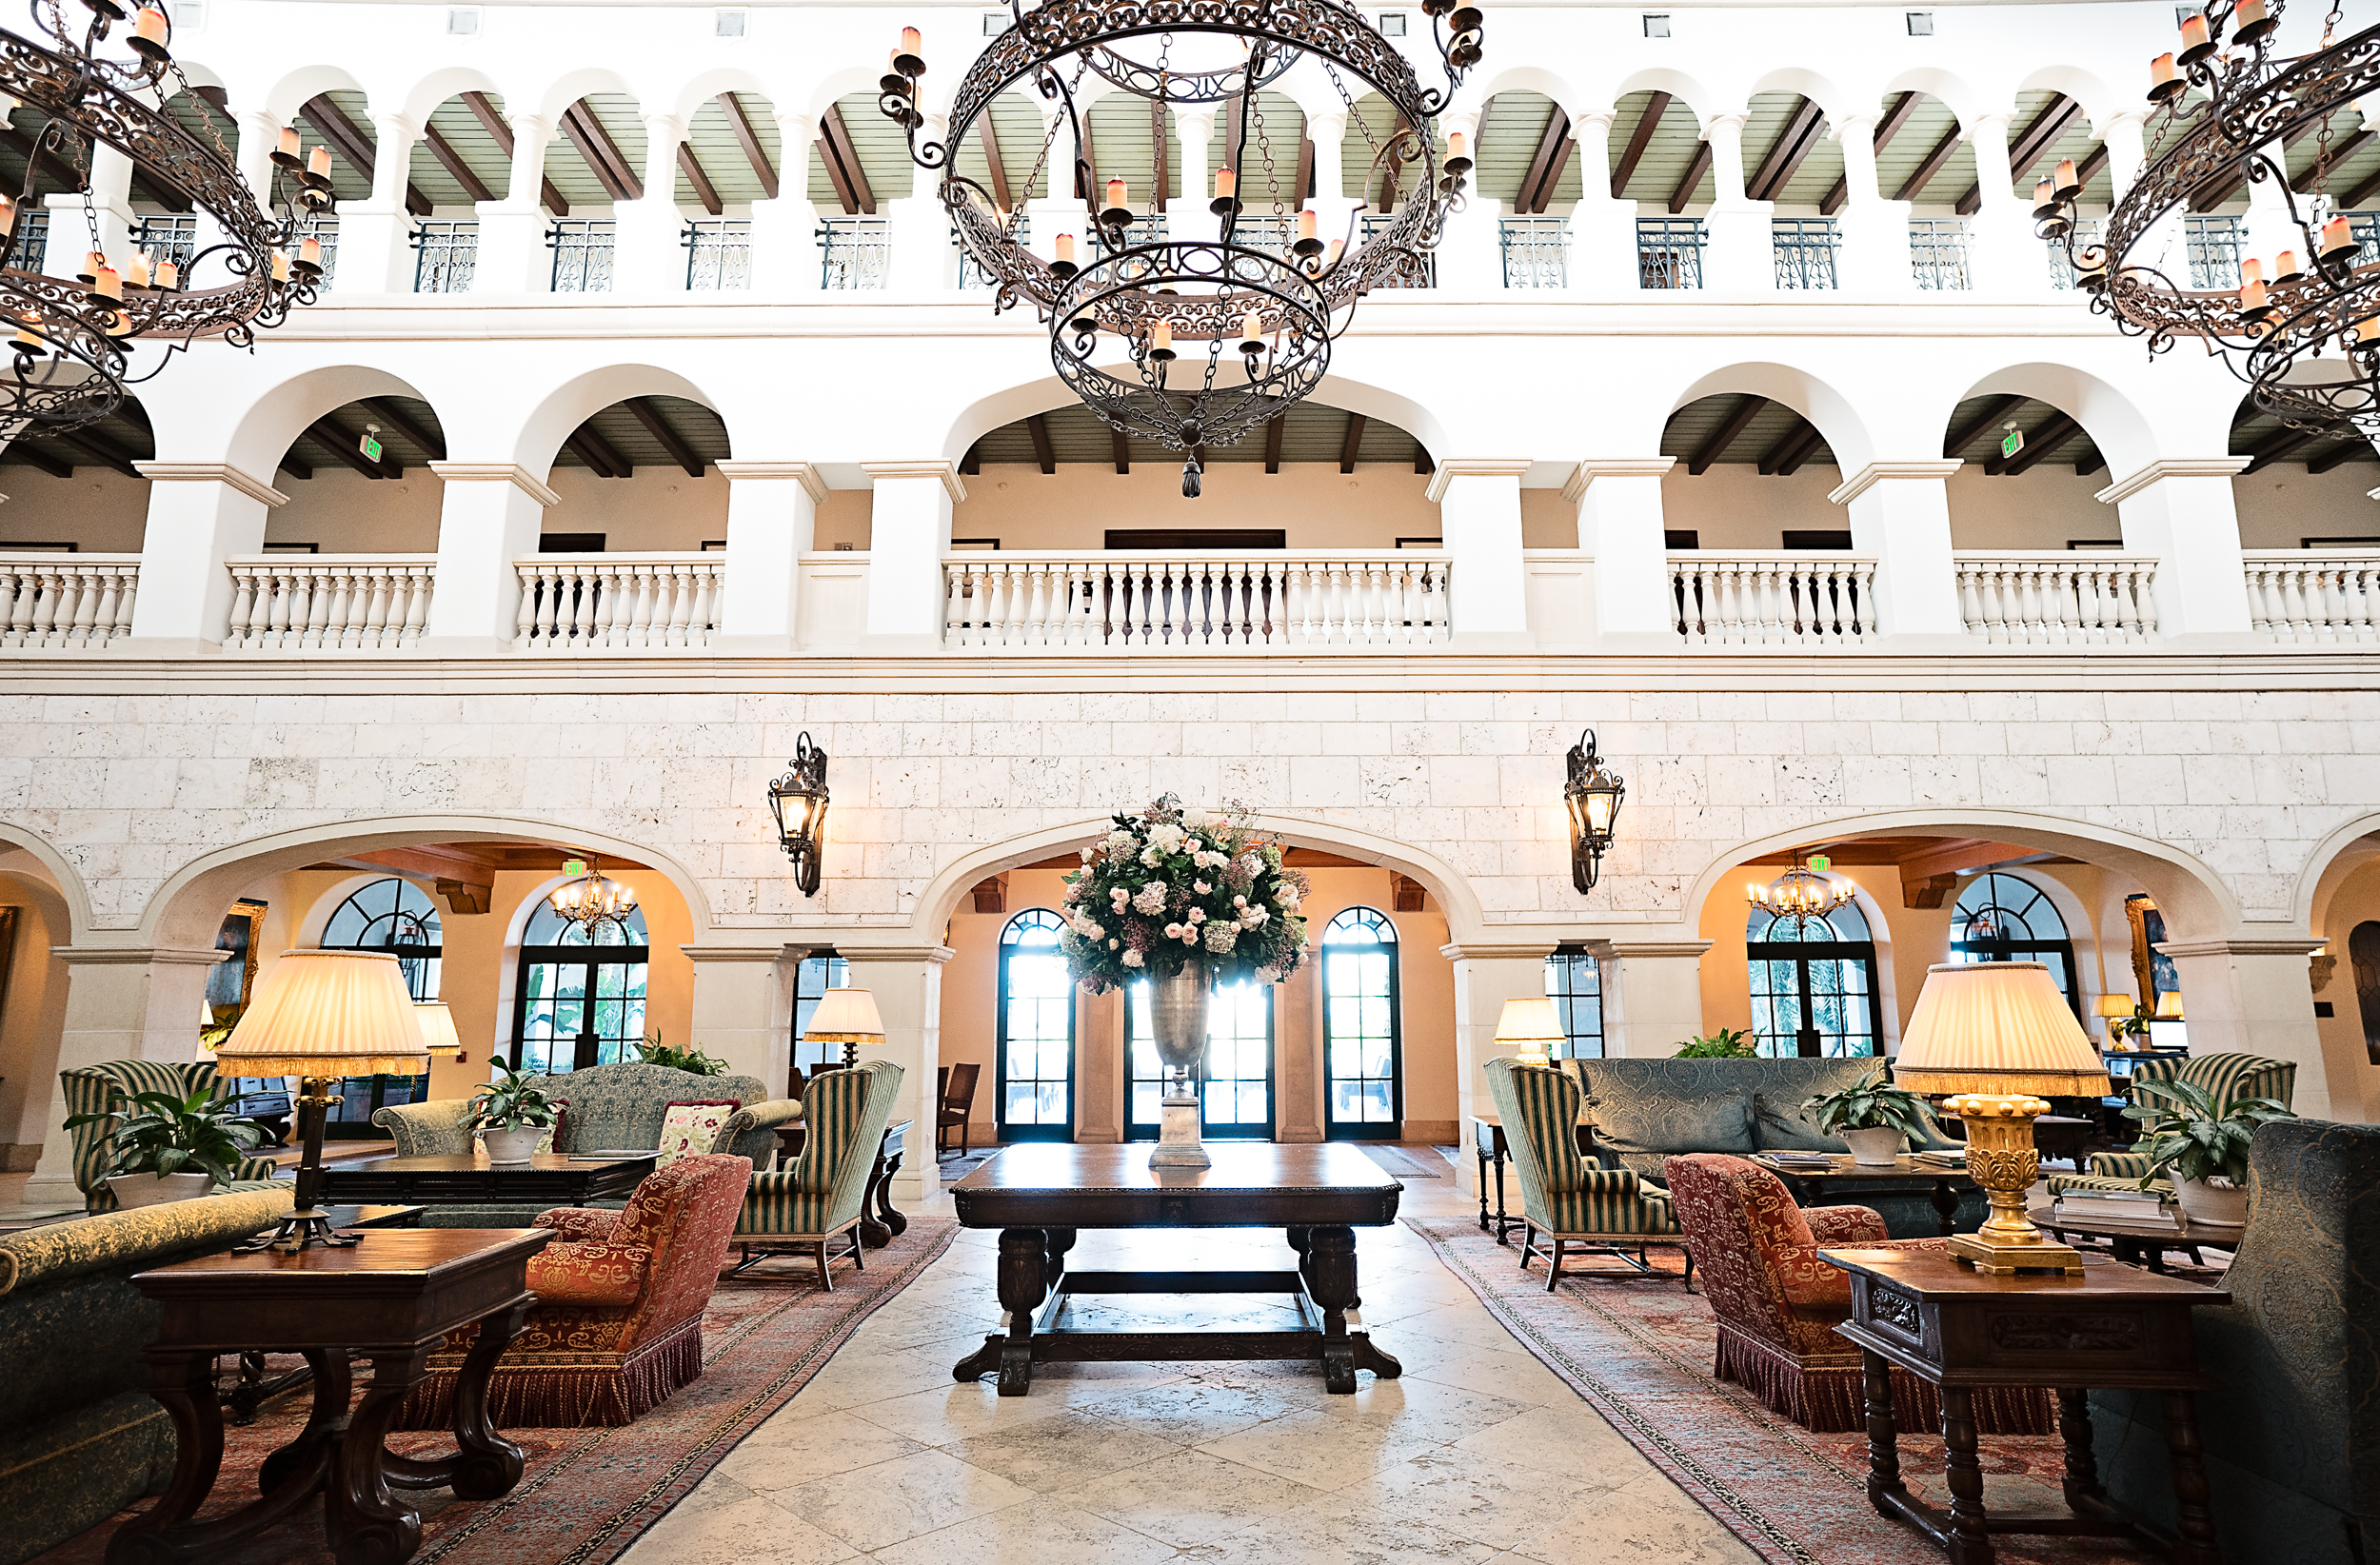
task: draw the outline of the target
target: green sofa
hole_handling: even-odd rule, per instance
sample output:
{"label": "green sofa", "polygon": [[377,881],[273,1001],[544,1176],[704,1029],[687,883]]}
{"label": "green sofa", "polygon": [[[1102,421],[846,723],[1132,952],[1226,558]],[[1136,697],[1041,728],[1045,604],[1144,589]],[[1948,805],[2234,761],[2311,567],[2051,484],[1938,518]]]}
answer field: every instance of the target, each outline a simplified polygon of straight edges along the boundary
{"label": "green sofa", "polygon": [[[1843,1139],[1820,1132],[1801,1112],[1804,1099],[1862,1082],[1882,1062],[1874,1058],[1786,1059],[1590,1059],[1559,1061],[1560,1068],[1579,1080],[1584,1097],[1580,1120],[1592,1129],[1591,1149],[1604,1167],[1633,1169],[1644,1181],[1665,1189],[1664,1159],[1694,1152],[1745,1156],[1756,1151],[1797,1150],[1848,1151]],[[1856,1203],[1877,1211],[1894,1239],[1934,1237],[1940,1232],[1932,1179],[1914,1175],[1910,1179],[1862,1187]],[[1963,1195],[1954,1223],[1963,1232],[1980,1227],[1988,1205],[1978,1190]],[[1926,1148],[1960,1147],[1934,1124]]]}
{"label": "green sofa", "polygon": [[[2226,1278],[2232,1304],[2193,1311],[2200,1367],[2219,1383],[2197,1395],[2197,1416],[2219,1538],[2227,1560],[2279,1565],[2369,1565],[2380,1557],[2380,1126],[2287,1119],[2263,1126],[2250,1150],[2250,1219]],[[2091,1394],[2095,1451],[2104,1481],[2116,1500],[2170,1526],[2174,1516],[2160,1393],[2095,1391]]]}
{"label": "green sofa", "polygon": [[178,1442],[165,1409],[148,1394],[149,1372],[139,1354],[154,1337],[160,1310],[129,1281],[137,1273],[227,1247],[272,1225],[291,1204],[291,1186],[284,1182],[269,1189],[230,1193],[68,1220],[0,1238],[0,1565],[19,1565],[166,1487],[174,1466]]}
{"label": "green sofa", "polygon": [[[775,1128],[802,1118],[799,1099],[772,1099],[761,1079],[738,1075],[705,1076],[644,1062],[625,1062],[531,1079],[566,1108],[556,1146],[561,1152],[657,1147],[665,1112],[670,1102],[733,1099],[743,1105],[723,1128],[718,1142],[704,1151],[744,1155],[759,1171],[772,1166],[776,1153]],[[399,1157],[468,1155],[475,1149],[476,1136],[462,1127],[470,1100],[460,1098],[383,1107],[371,1121],[392,1135]],[[529,1226],[545,1205],[430,1206],[423,1217],[423,1226]],[[594,1203],[619,1210],[625,1199]]]}

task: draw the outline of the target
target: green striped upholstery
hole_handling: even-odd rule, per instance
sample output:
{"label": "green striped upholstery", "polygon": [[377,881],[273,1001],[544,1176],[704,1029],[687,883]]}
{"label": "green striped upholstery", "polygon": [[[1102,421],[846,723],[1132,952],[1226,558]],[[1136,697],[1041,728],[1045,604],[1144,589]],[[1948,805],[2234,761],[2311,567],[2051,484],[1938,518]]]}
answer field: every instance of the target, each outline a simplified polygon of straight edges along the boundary
{"label": "green striped upholstery", "polygon": [[[2176,1080],[2205,1089],[2220,1110],[2241,1099],[2265,1098],[2291,1105],[2297,1064],[2242,1053],[2216,1053],[2191,1057],[2152,1056],[2133,1062],[2131,1082]],[[2137,1192],[2141,1177],[2149,1172],[2148,1158],[2136,1152],[2093,1153],[2086,1161],[2084,1174],[2049,1176],[2048,1186],[2053,1198],[2065,1192]],[[2149,1192],[2170,1197],[2173,1194],[2170,1180],[2152,1180]],[[2128,1088],[2132,1103],[2166,1102]]]}
{"label": "green striped upholstery", "polygon": [[[220,1098],[221,1088],[213,1061],[115,1060],[62,1072],[60,1080],[69,1118],[105,1112],[117,1093],[129,1099],[144,1092],[163,1092],[184,1099],[200,1090]],[[105,1181],[113,1169],[114,1158],[109,1142],[116,1127],[115,1119],[76,1127],[70,1134],[73,1177],[90,1213],[114,1211],[117,1202]],[[246,1158],[233,1168],[234,1180],[221,1188],[237,1191],[258,1188],[278,1177],[278,1165],[268,1158]]]}
{"label": "green striped upholstery", "polygon": [[803,1120],[806,1128],[804,1150],[789,1170],[754,1173],[735,1232],[737,1237],[801,1238],[825,1235],[859,1218],[881,1143],[905,1073],[900,1065],[882,1060],[823,1075],[810,1083],[803,1100]]}
{"label": "green striped upholstery", "polygon": [[1592,1168],[1577,1148],[1576,1135],[1581,1099],[1577,1083],[1569,1074],[1555,1068],[1517,1066],[1510,1059],[1497,1059],[1486,1066],[1489,1083],[1521,1190],[1524,1214],[1539,1228],[1555,1235],[1656,1235],[1680,1232],[1666,1199],[1655,1199],[1632,1170]]}

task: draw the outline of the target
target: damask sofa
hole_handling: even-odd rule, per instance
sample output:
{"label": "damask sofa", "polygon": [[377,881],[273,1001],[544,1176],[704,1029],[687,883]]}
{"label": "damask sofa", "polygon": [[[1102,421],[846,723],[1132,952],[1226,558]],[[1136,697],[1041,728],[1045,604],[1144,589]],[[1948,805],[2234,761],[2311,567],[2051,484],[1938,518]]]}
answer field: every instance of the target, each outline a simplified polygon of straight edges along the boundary
{"label": "damask sofa", "polygon": [[[724,1122],[712,1145],[692,1149],[700,1153],[732,1153],[747,1159],[757,1171],[770,1167],[776,1156],[775,1128],[802,1118],[799,1099],[772,1099],[761,1079],[738,1075],[706,1076],[643,1062],[625,1062],[531,1079],[565,1108],[555,1147],[560,1152],[658,1148],[669,1104],[731,1099],[741,1106]],[[455,1156],[472,1153],[477,1137],[463,1126],[470,1099],[454,1099],[384,1107],[372,1121],[393,1136],[399,1157]],[[480,1205],[429,1208],[423,1218],[424,1226],[528,1226],[543,1206]]]}
{"label": "damask sofa", "polygon": [[140,1356],[156,1333],[161,1312],[128,1280],[139,1272],[228,1247],[273,1224],[290,1206],[292,1186],[284,1181],[258,1189],[87,1217],[0,1237],[0,1565],[27,1561],[166,1486],[176,1461],[177,1440],[169,1416],[148,1393],[149,1372]]}
{"label": "damask sofa", "polygon": [[[2293,1565],[2367,1565],[2380,1557],[2380,1126],[2285,1119],[2260,1128],[2250,1153],[2250,1216],[2233,1263],[2223,1278],[2233,1302],[2192,1312],[2200,1367],[2216,1384],[2197,1394],[2197,1416],[2219,1538],[2226,1560]],[[2174,1513],[2160,1394],[2096,1390],[2091,1394],[2095,1451],[2103,1480],[2115,1499],[2171,1526]]]}
{"label": "damask sofa", "polygon": [[[143,1092],[163,1092],[184,1099],[202,1091],[217,1099],[223,1092],[213,1061],[114,1060],[61,1072],[60,1080],[69,1118],[105,1112],[116,1096],[129,1099]],[[111,1119],[76,1127],[70,1133],[73,1177],[90,1213],[112,1212],[117,1202],[106,1180],[114,1166],[109,1142],[118,1120]],[[246,1192],[264,1189],[277,1179],[279,1165],[268,1157],[243,1158],[234,1168],[232,1181],[217,1185],[218,1191]]]}
{"label": "damask sofa", "polygon": [[[1584,1097],[1580,1121],[1592,1127],[1591,1150],[1604,1167],[1632,1169],[1646,1182],[1665,1188],[1664,1159],[1691,1153],[1716,1153],[1741,1157],[1767,1150],[1848,1151],[1847,1142],[1819,1131],[1801,1111],[1804,1099],[1862,1082],[1884,1061],[1874,1058],[1790,1059],[1590,1059],[1560,1061],[1560,1068],[1579,1080]],[[1906,1181],[1861,1186],[1860,1202],[1882,1216],[1890,1238],[1909,1238],[1937,1236],[1940,1222],[1932,1201],[1934,1180],[1914,1175]],[[1963,1196],[1954,1222],[1962,1232],[1979,1228],[1988,1209],[1980,1191]],[[1942,1149],[1960,1146],[1934,1125],[1925,1147]]]}

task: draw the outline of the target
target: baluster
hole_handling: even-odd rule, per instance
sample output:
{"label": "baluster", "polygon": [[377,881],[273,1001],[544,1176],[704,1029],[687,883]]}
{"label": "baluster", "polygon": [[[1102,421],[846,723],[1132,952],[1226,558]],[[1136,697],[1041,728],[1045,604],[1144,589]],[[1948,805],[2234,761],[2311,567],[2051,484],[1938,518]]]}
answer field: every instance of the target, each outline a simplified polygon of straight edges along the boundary
{"label": "baluster", "polygon": [[962,611],[966,585],[964,567],[945,562],[942,566],[944,578],[944,602],[943,641],[963,646],[971,644],[966,634]]}
{"label": "baluster", "polygon": [[409,647],[417,642],[426,604],[427,571],[419,566],[406,566],[392,579],[387,626],[384,631],[383,649]]}
{"label": "baluster", "polygon": [[5,592],[6,623],[0,624],[0,645],[16,646],[25,644],[35,598],[30,572],[18,567],[0,568],[0,592]]}
{"label": "baluster", "polygon": [[695,633],[691,638],[695,644],[706,646],[718,630],[719,612],[724,587],[724,568],[716,564],[705,563],[697,566],[697,590],[696,608],[692,624]]}
{"label": "baluster", "polygon": [[1963,631],[1970,635],[1982,633],[1981,601],[1978,584],[1979,567],[1970,563],[1955,565],[1955,589],[1958,595]]}
{"label": "baluster", "polygon": [[[2132,644],[2145,641],[2152,637],[2154,609],[2150,593],[2151,573],[2148,567],[2125,564],[2111,570],[2112,616],[2109,636],[2111,643]],[[2251,607],[2255,594],[2250,594]]]}
{"label": "baluster", "polygon": [[256,570],[250,566],[231,565],[230,570],[235,593],[228,622],[228,642],[234,649],[253,649],[257,644],[257,626],[252,622],[256,602]]}
{"label": "baluster", "polygon": [[31,574],[36,599],[35,610],[27,644],[43,648],[54,645],[53,635],[60,615],[63,587],[55,568],[39,568]]}
{"label": "baluster", "polygon": [[672,647],[684,647],[692,644],[692,622],[694,604],[694,582],[692,566],[673,565],[657,569],[657,587],[665,597],[669,605],[666,631],[666,644]]}
{"label": "baluster", "polygon": [[58,644],[70,648],[88,645],[89,625],[96,605],[87,569],[70,566],[63,569],[61,578],[65,584],[64,602],[58,616]]}
{"label": "baluster", "polygon": [[93,608],[85,641],[85,645],[105,645],[112,638],[119,587],[123,578],[120,572],[109,566],[89,566],[89,584],[86,591],[93,602]]}
{"label": "baluster", "polygon": [[540,627],[543,649],[550,653],[560,652],[570,632],[577,596],[576,573],[567,567],[558,565],[552,568],[540,616]]}
{"label": "baluster", "polygon": [[679,645],[682,583],[676,566],[664,564],[647,564],[637,568],[637,576],[648,609],[644,618],[643,647],[648,650]]}
{"label": "baluster", "polygon": [[2375,586],[2380,586],[2380,571],[2369,566],[2360,566],[2342,572],[2344,582],[2351,584],[2346,595],[2345,622],[2352,630],[2352,639],[2361,642],[2373,640],[2375,629],[2372,604]]}
{"label": "baluster", "polygon": [[516,615],[516,650],[529,650],[535,645],[539,606],[545,592],[544,573],[535,568],[516,564],[516,571],[521,584],[520,601]]}
{"label": "baluster", "polygon": [[2284,617],[2288,624],[2287,639],[2293,642],[2307,642],[2312,640],[2303,587],[2305,572],[2302,567],[2293,565],[2284,568],[2280,575]]}
{"label": "baluster", "polygon": [[590,584],[583,601],[591,605],[585,637],[578,644],[582,651],[613,646],[640,649],[649,646],[655,611],[655,584],[650,569],[633,565],[614,565],[588,566],[585,577]]}
{"label": "baluster", "polygon": [[138,565],[122,570],[120,577],[122,591],[117,604],[116,617],[110,639],[129,635],[133,619],[138,588]]}

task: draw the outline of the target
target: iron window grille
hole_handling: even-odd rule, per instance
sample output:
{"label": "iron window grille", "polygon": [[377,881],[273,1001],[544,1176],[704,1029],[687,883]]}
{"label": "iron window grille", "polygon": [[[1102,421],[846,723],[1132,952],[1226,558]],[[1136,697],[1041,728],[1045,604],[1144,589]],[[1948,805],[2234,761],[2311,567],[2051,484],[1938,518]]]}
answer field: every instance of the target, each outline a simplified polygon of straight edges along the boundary
{"label": "iron window grille", "polygon": [[1776,287],[1784,290],[1831,290],[1837,287],[1836,256],[1840,241],[1837,228],[1833,218],[1773,218],[1772,236]]}
{"label": "iron window grille", "polygon": [[1377,909],[1358,905],[1333,918],[1320,941],[1324,1015],[1325,1133],[1329,1138],[1400,1139],[1402,1127],[1401,1035],[1398,941],[1394,921]]}
{"label": "iron window grille", "polygon": [[2184,218],[2191,287],[2201,290],[2233,290],[2241,286],[2240,260],[2244,225],[2238,217],[2188,215]]}
{"label": "iron window grille", "polygon": [[1531,215],[1502,218],[1500,225],[1503,280],[1506,288],[1549,289],[1567,287],[1568,216]]}
{"label": "iron window grille", "polygon": [[1942,219],[1911,219],[1909,227],[1912,272],[1917,288],[1935,292],[1966,290],[1972,287],[1968,263],[1966,224],[1962,218]]}
{"label": "iron window grille", "polygon": [[552,258],[550,287],[553,292],[592,292],[611,290],[616,230],[613,219],[557,219],[545,236]]}
{"label": "iron window grille", "polygon": [[827,218],[816,232],[823,258],[822,287],[830,290],[884,289],[888,285],[889,233],[887,219],[865,217]]}
{"label": "iron window grille", "polygon": [[18,251],[14,264],[18,269],[40,273],[46,269],[46,255],[50,218],[46,210],[22,211]]}
{"label": "iron window grille", "polygon": [[417,255],[413,291],[417,293],[449,293],[469,291],[474,280],[478,232],[476,220],[423,220],[416,225],[411,240]]}
{"label": "iron window grille", "polygon": [[685,287],[690,291],[721,291],[744,290],[750,287],[750,226],[748,220],[736,219],[692,220],[686,228],[682,241],[688,252]]}
{"label": "iron window grille", "polygon": [[1854,903],[1796,925],[1794,920],[1755,910],[1746,928],[1753,1024],[1760,1055],[1771,1058],[1812,1057],[1828,1058],[1871,1057],[1879,1053],[1876,1019],[1876,949],[1866,920]]}
{"label": "iron window grille", "polygon": [[1699,289],[1702,286],[1702,255],[1707,237],[1701,219],[1668,217],[1636,221],[1639,287],[1648,290]]}
{"label": "iron window grille", "polygon": [[2380,212],[2341,214],[2348,217],[2352,236],[2356,239],[2360,248],[2355,261],[2358,266],[2369,266],[2380,261]]}
{"label": "iron window grille", "polygon": [[1001,938],[996,1023],[997,1080],[996,1114],[1001,1140],[1071,1140],[1074,1121],[1075,988],[1058,943],[1063,921],[1050,909],[1033,908],[1017,914],[1004,927]]}
{"label": "iron window grille", "polygon": [[169,261],[186,272],[196,247],[196,215],[149,215],[142,217],[134,227],[131,238],[134,248],[147,252],[151,262]]}
{"label": "iron window grille", "polygon": [[1605,1051],[1598,963],[1595,957],[1582,951],[1559,948],[1545,960],[1546,995],[1553,1000],[1566,1037],[1564,1058],[1603,1058]]}

